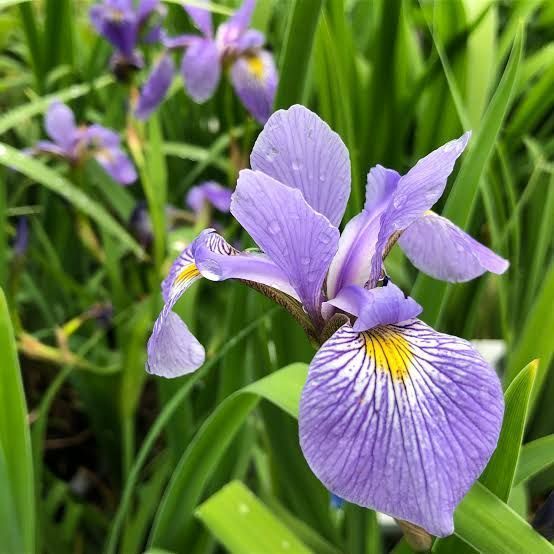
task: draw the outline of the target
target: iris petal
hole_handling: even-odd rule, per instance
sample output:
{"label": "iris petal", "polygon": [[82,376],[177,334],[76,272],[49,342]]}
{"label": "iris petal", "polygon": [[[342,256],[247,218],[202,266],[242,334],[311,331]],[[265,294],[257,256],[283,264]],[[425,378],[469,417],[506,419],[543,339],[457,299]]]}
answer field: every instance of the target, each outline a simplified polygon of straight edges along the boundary
{"label": "iris petal", "polygon": [[502,258],[470,236],[447,219],[432,212],[428,212],[409,226],[400,237],[399,244],[410,260],[418,269],[437,279],[454,282],[464,282],[475,278],[487,271],[499,274],[504,273],[509,265],[508,261]]}
{"label": "iris petal", "polygon": [[390,204],[381,217],[379,235],[371,263],[371,268],[368,288],[374,287],[382,272],[383,257],[390,239],[394,233],[405,229],[434,205],[441,196],[457,159],[463,152],[470,138],[470,133],[465,133],[462,137],[447,143],[420,160],[408,173],[400,178],[392,197]]}
{"label": "iris petal", "polygon": [[231,212],[252,237],[259,246],[283,272],[301,300],[306,310],[316,321],[319,317],[323,282],[331,260],[337,249],[339,232],[324,216],[315,212],[306,202],[300,191],[287,186],[258,171],[244,170],[239,173],[238,185],[232,199]]}
{"label": "iris petal", "polygon": [[213,38],[213,29],[212,16],[210,11],[206,9],[189,5],[185,5],[184,8],[198,29],[208,38]]}
{"label": "iris petal", "polygon": [[210,39],[196,39],[188,48],[182,60],[181,69],[188,94],[198,103],[202,103],[212,96],[220,80],[221,68],[218,49],[214,41]]}
{"label": "iris petal", "polygon": [[75,138],[76,126],[73,112],[69,107],[58,101],[54,101],[49,107],[45,117],[45,129],[49,137],[62,149],[66,152],[70,152],[72,148]]}
{"label": "iris petal", "polygon": [[136,117],[140,119],[146,119],[158,106],[163,100],[172,81],[174,69],[170,55],[164,55],[158,62],[141,89],[139,98],[135,112]]}
{"label": "iris petal", "polygon": [[326,216],[333,225],[338,226],[344,213],[350,192],[351,180],[350,163],[348,151],[338,134],[314,113],[302,106],[296,105],[286,110],[279,110],[270,117],[255,143],[250,159],[252,169],[261,171],[287,186],[299,189],[307,202],[314,210]]}
{"label": "iris petal", "polygon": [[277,72],[272,54],[264,50],[260,50],[255,53],[240,56],[233,65],[231,69],[231,82],[240,100],[257,121],[263,124],[267,121],[272,112],[278,77]]}
{"label": "iris petal", "polygon": [[503,400],[501,386],[494,371],[467,341],[437,332],[415,318],[401,324],[380,326],[359,334],[347,325],[342,327],[321,348],[312,362],[301,400],[299,421],[300,439],[304,454],[312,470],[329,490],[348,501],[384,512],[422,527],[434,535],[445,536],[453,532],[453,510],[485,467],[496,445],[503,415]]}

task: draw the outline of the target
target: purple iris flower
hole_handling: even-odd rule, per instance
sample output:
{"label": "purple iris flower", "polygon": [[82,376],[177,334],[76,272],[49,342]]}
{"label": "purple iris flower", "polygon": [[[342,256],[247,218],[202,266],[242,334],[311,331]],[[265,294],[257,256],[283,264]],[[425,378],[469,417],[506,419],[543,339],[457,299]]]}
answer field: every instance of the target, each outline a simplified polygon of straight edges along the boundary
{"label": "purple iris flower", "polygon": [[133,0],[105,0],[93,6],[90,11],[91,22],[99,34],[111,43],[115,50],[111,62],[112,67],[116,75],[125,77],[129,68],[141,68],[143,64],[142,56],[137,50],[139,40],[148,43],[159,41],[161,37],[161,28],[158,21],[154,21],[156,15],[163,16],[164,12],[159,0],[140,0],[135,8]]}
{"label": "purple iris flower", "polygon": [[311,363],[301,399],[299,415],[300,443],[308,464],[327,489],[346,501],[387,513],[400,520],[410,521],[438,537],[453,533],[453,511],[487,463],[497,443],[503,414],[503,396],[499,380],[493,369],[467,340],[437,332],[417,318],[422,308],[384,277],[383,259],[400,235],[400,243],[416,266],[440,278],[455,281],[469,280],[487,270],[502,274],[509,264],[445,219],[427,212],[441,196],[455,163],[468,142],[469,134],[450,142],[421,159],[405,176],[378,165],[368,173],[365,208],[347,224],[341,236],[338,229],[350,194],[350,167],[348,151],[340,138],[318,116],[300,105],[273,113],[256,141],[250,160],[252,170],[241,170],[230,211],[264,252],[238,252],[213,230],[204,230],[176,260],[161,287],[165,303],[148,344],[148,371],[172,378],[196,370],[204,361],[204,349],[171,308],[191,284],[202,277],[213,281],[241,279],[286,306],[320,347]]}
{"label": "purple iris flower", "polygon": [[200,213],[206,204],[212,205],[221,212],[226,213],[230,211],[232,191],[228,188],[214,181],[208,181],[192,187],[187,193],[186,200],[187,205],[196,213]]}
{"label": "purple iris flower", "polygon": [[[231,82],[237,94],[248,111],[261,123],[265,123],[271,113],[278,80],[277,72],[272,54],[263,48],[265,38],[262,33],[248,28],[256,0],[244,0],[242,5],[229,20],[221,25],[214,34],[211,12],[203,8],[184,6],[186,10],[198,29],[202,32],[202,36],[188,34],[164,39],[165,46],[170,49],[186,48],[181,64],[181,70],[187,92],[196,102],[201,103],[209,99],[213,94],[220,80],[222,70],[229,67]],[[163,100],[170,83],[167,67],[172,63],[167,53],[157,65],[142,92],[150,98],[148,111],[137,110],[137,117],[145,117]]]}
{"label": "purple iris flower", "polygon": [[12,246],[14,254],[18,257],[23,257],[28,249],[29,241],[29,229],[27,217],[22,216],[18,218],[16,226],[15,234]]}
{"label": "purple iris flower", "polygon": [[133,164],[121,148],[119,135],[111,130],[96,124],[89,126],[77,126],[72,109],[58,101],[51,103],[45,117],[45,130],[51,141],[39,141],[31,151],[33,153],[45,153],[66,159],[71,165],[76,166],[92,156],[114,180],[123,185],[131,184],[138,178]]}

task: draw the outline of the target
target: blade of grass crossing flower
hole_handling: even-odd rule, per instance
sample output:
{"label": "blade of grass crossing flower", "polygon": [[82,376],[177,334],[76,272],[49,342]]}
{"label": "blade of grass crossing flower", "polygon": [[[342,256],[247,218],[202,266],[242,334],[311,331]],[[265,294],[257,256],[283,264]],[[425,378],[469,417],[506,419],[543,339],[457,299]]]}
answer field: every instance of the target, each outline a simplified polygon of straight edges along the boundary
{"label": "blade of grass crossing flower", "polygon": [[231,554],[248,554],[254,552],[264,552],[264,554],[283,554],[291,551],[300,554],[308,554],[312,552],[292,533],[245,485],[238,481],[233,481],[227,485],[197,508],[195,514],[225,547]]}
{"label": "blade of grass crossing flower", "polygon": [[276,313],[275,308],[251,323],[223,345],[217,355],[207,361],[202,368],[192,375],[188,377],[181,387],[175,394],[163,407],[152,425],[135,457],[133,465],[128,474],[118,507],[109,533],[104,551],[108,554],[116,554],[122,526],[129,511],[134,490],[139,479],[140,473],[146,462],[148,456],[163,430],[186,398],[195,384],[202,379],[215,364],[230,350],[256,329],[261,324]]}
{"label": "blade of grass crossing flower", "polygon": [[307,2],[302,0],[294,0],[288,9],[289,13],[287,27],[279,65],[279,82],[275,102],[275,109],[286,108],[293,104],[302,102],[313,45],[315,32],[323,2],[323,0],[312,0]]}
{"label": "blade of grass crossing flower", "polygon": [[18,171],[64,198],[77,209],[90,216],[99,225],[103,227],[115,237],[129,250],[141,259],[145,257],[143,250],[121,225],[115,221],[111,215],[99,204],[94,201],[77,188],[67,179],[41,162],[23,154],[6,144],[0,143],[0,164]]}
{"label": "blade of grass crossing flower", "polygon": [[534,360],[523,369],[512,382],[505,393],[505,412],[500,437],[495,451],[480,479],[481,483],[502,500],[506,502],[508,500],[513,483],[521,448],[522,441],[527,420],[529,404],[537,371],[538,361]]}
{"label": "blade of grass crossing flower", "polygon": [[[18,360],[15,340],[7,304],[3,291],[0,289],[0,352],[2,352],[2,365],[0,369],[0,484],[2,500],[0,504],[0,509],[3,513],[8,507],[13,514],[13,520],[10,516],[0,521],[0,539],[5,540],[17,540],[19,548],[9,551],[18,552],[34,552],[35,536],[35,516],[33,464],[25,398]],[[17,536],[14,536],[12,524],[16,524]]]}
{"label": "blade of grass crossing flower", "polygon": [[[514,41],[510,58],[498,87],[488,106],[481,125],[473,140],[469,150],[463,160],[460,171],[449,195],[442,215],[446,217],[463,228],[467,226],[475,203],[480,180],[486,168],[491,153],[507,112],[511,103],[514,86],[517,80],[519,66],[522,58],[524,31],[522,26]],[[412,290],[412,295],[424,308],[423,319],[438,327],[441,319],[441,312],[444,308],[449,296],[449,286],[445,283],[439,283],[420,273]]]}
{"label": "blade of grass crossing flower", "polygon": [[105,75],[95,80],[90,84],[81,84],[72,86],[42,97],[13,109],[6,113],[0,116],[0,135],[16,127],[30,118],[46,111],[52,101],[57,100],[65,102],[87,95],[91,90],[95,90],[103,88],[113,83],[113,77]]}
{"label": "blade of grass crossing flower", "polygon": [[552,434],[535,440],[522,446],[516,473],[514,480],[514,486],[524,482],[538,474],[543,470],[554,465],[554,434]]}

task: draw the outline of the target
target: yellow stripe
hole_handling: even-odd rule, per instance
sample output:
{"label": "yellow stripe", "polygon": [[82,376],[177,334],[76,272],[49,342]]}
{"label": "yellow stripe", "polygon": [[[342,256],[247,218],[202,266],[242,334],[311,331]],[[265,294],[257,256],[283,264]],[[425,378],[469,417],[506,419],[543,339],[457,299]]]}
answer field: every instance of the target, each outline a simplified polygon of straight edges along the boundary
{"label": "yellow stripe", "polygon": [[249,70],[252,75],[258,80],[263,80],[264,76],[264,65],[262,60],[259,56],[252,55],[246,59]]}
{"label": "yellow stripe", "polygon": [[201,275],[195,264],[190,264],[181,270],[181,271],[177,276],[174,281],[173,286],[179,285],[188,280],[193,279]]}
{"label": "yellow stripe", "polygon": [[409,367],[411,363],[412,355],[408,341],[401,335],[388,327],[382,326],[363,333],[367,353],[371,358],[375,360],[375,364],[378,369],[387,373],[395,380],[402,381],[409,376]]}

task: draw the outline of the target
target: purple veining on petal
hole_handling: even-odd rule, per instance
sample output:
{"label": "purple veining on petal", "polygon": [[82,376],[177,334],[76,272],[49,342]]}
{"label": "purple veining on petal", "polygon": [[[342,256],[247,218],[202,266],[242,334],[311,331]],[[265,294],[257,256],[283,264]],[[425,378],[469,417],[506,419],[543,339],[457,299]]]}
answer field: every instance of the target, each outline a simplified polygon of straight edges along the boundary
{"label": "purple veining on petal", "polygon": [[410,260],[418,269],[437,279],[455,282],[464,282],[475,278],[487,271],[499,274],[503,273],[509,268],[509,262],[498,255],[471,237],[461,229],[448,220],[432,212],[428,212],[413,223],[405,230],[399,240],[399,244]]}
{"label": "purple veining on petal", "polygon": [[496,446],[503,415],[503,396],[499,380],[492,369],[467,341],[437,332],[415,319],[397,325],[381,326],[364,333],[356,333],[347,324],[335,333],[321,348],[312,361],[300,404],[299,427],[301,447],[312,470],[330,491],[348,501],[383,512],[418,525],[435,535],[446,536],[453,532],[453,511],[485,466]]}
{"label": "purple veining on petal", "polygon": [[380,223],[380,228],[374,255],[371,261],[371,269],[367,288],[372,288],[380,277],[383,263],[383,254],[389,240],[396,231],[402,231],[433,206],[443,193],[448,178],[452,172],[457,159],[463,152],[472,133],[468,132],[458,139],[451,141],[424,157],[405,175],[400,178],[388,209],[383,212]]}
{"label": "purple veining on petal", "polygon": [[332,224],[338,227],[344,213],[350,192],[351,180],[349,154],[341,138],[322,120],[314,113],[302,106],[296,105],[286,110],[279,110],[270,117],[257,139],[252,151],[250,160],[252,169],[261,171],[285,185],[299,189],[307,202],[314,210],[326,216]]}
{"label": "purple veining on petal", "polygon": [[231,212],[252,237],[259,246],[286,275],[290,284],[294,287],[306,310],[315,321],[319,320],[322,295],[322,285],[331,260],[337,249],[339,232],[326,218],[312,209],[307,203],[299,190],[288,187],[259,171],[244,170],[240,172],[236,190],[232,197]]}

